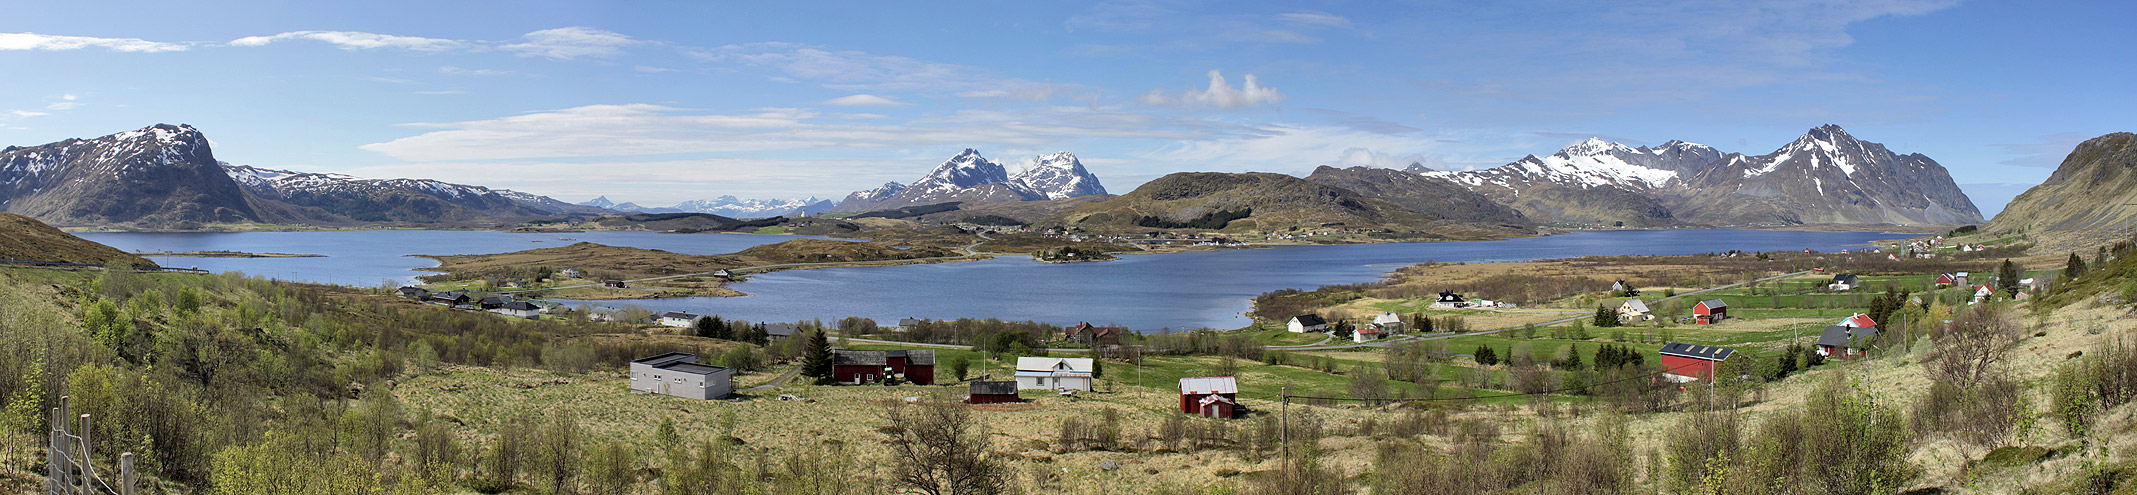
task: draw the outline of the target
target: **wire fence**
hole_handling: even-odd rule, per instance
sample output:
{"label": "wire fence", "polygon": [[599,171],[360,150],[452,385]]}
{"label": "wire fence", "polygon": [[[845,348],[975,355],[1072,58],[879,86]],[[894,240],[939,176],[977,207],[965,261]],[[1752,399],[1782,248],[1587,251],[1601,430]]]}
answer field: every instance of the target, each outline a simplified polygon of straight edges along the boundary
{"label": "wire fence", "polygon": [[46,455],[47,469],[46,495],[134,495],[137,478],[135,455],[128,451],[117,456],[120,466],[118,483],[100,474],[94,464],[91,414],[70,415],[70,397],[62,396],[59,407],[51,408],[49,438]]}

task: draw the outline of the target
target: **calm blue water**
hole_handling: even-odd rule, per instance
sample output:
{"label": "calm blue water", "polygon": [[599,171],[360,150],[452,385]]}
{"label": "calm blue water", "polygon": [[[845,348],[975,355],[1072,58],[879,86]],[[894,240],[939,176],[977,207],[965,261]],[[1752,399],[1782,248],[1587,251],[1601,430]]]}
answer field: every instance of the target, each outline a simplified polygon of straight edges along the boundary
{"label": "calm blue water", "polygon": [[[1557,236],[1496,241],[1288,247],[1127,256],[1109,263],[1041,264],[1022,257],[948,264],[799,270],[757,275],[733,287],[751,296],[600,302],[612,305],[632,304],[656,310],[680,310],[754,321],[789,321],[864,316],[888,323],[907,317],[942,319],[990,317],[1067,324],[1083,321],[1149,331],[1241,327],[1251,297],[1268,290],[1371,281],[1402,266],[1428,261],[1509,261],[1594,255],[1672,255],[1743,250],[1748,251],[1852,249],[1872,240],[1899,238],[1904,234],[1735,230],[1589,231]],[[238,271],[275,278],[368,286],[406,281],[433,262],[406,254],[473,254],[506,252],[585,241],[696,254],[724,253],[793,237],[728,234],[662,234],[639,232],[596,232],[565,234],[521,234],[468,231],[358,231],[278,233],[96,233],[82,236],[129,251],[222,250],[327,254],[327,258],[245,259],[187,258],[156,259],[162,265]]]}
{"label": "calm blue water", "polygon": [[568,245],[582,241],[660,250],[689,254],[725,254],[758,245],[789,241],[797,236],[738,234],[664,234],[651,232],[515,233],[487,231],[378,230],[374,231],[206,233],[81,233],[83,238],[132,252],[235,251],[253,253],[322,254],[324,258],[222,258],[154,257],[150,260],[167,267],[196,267],[214,272],[235,271],[276,279],[372,287],[388,284],[396,286],[414,283],[413,277],[434,273],[412,270],[438,265],[432,260],[407,255],[489,254]]}

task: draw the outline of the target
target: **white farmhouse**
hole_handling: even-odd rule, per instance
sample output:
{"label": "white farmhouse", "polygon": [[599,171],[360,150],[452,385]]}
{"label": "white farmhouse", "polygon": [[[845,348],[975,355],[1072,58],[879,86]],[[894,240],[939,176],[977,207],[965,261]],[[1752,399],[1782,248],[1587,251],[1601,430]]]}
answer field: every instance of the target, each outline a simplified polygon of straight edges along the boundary
{"label": "white farmhouse", "polygon": [[1088,358],[1018,357],[1015,378],[1019,390],[1092,390],[1094,378],[1094,359]]}

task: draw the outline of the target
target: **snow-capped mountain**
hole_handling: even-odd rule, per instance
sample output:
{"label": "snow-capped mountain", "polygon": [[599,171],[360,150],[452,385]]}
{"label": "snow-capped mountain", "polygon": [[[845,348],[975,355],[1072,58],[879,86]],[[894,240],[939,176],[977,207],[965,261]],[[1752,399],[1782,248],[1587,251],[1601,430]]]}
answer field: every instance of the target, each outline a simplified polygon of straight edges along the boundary
{"label": "snow-capped mountain", "polygon": [[223,164],[215,159],[208,139],[192,126],[160,124],[92,139],[72,139],[34,147],[9,147],[0,151],[0,205],[11,211],[63,226],[109,226],[162,229],[195,229],[218,223],[285,223],[341,225],[378,222],[467,225],[491,225],[565,213],[595,213],[603,210],[572,205],[537,195],[418,179],[362,179],[345,175],[308,173]]}
{"label": "snow-capped mountain", "polygon": [[1981,222],[1979,213],[1940,165],[1921,155],[1897,155],[1878,144],[1859,141],[1834,124],[1816,128],[1773,153],[1757,156],[1728,153],[1703,145],[1673,140],[1656,147],[1632,147],[1591,138],[1544,157],[1531,155],[1504,166],[1479,171],[1428,171],[1419,173],[1460,183],[1514,207],[1538,221],[1562,223],[1624,223],[1638,227],[1684,222],[1724,225],[1846,224],[1952,224]]}
{"label": "snow-capped mountain", "polygon": [[91,139],[70,139],[33,147],[10,146],[0,151],[0,208],[60,226],[126,226],[146,228],[192,228],[208,223],[261,222],[262,216],[235,182],[222,172],[204,135],[192,126],[159,124]]}
{"label": "snow-capped mountain", "polygon": [[831,211],[840,212],[861,212],[951,202],[1007,202],[1062,199],[1107,193],[1096,176],[1087,171],[1072,153],[1062,152],[1035,157],[1019,162],[1013,175],[1010,167],[986,159],[975,149],[964,149],[909,186],[892,182],[875,189],[853,193]]}
{"label": "snow-capped mountain", "polygon": [[705,213],[740,219],[766,218],[784,216],[806,216],[825,212],[835,205],[828,200],[823,200],[812,197],[805,199],[743,199],[727,194],[711,200],[698,200],[686,201],[671,207],[646,207],[631,203],[614,204],[604,196],[578,205],[585,206],[605,205],[600,207],[621,211],[648,213]]}
{"label": "snow-capped mountain", "polygon": [[305,215],[312,218],[377,222],[407,222],[411,223],[466,222],[493,219],[528,218],[569,213],[600,213],[602,209],[569,204],[547,197],[514,191],[450,183],[428,179],[367,179],[342,174],[302,172],[223,164],[227,174],[255,197],[315,210]]}
{"label": "snow-capped mountain", "polygon": [[1107,194],[1097,177],[1088,172],[1073,154],[1064,151],[1046,155],[1042,155],[1025,160],[1009,180],[1012,186],[1028,195],[1044,199],[1064,199],[1082,196]]}

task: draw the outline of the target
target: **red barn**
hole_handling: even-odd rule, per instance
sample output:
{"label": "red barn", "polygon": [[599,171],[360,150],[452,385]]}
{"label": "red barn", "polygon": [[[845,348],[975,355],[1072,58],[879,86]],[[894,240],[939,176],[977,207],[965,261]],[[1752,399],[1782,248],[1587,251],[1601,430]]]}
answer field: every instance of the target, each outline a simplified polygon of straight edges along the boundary
{"label": "red barn", "polygon": [[1936,285],[1954,285],[1957,279],[1951,273],[1942,273],[1944,274],[1939,274],[1934,283]]}
{"label": "red barn", "polygon": [[1727,313],[1727,306],[1725,302],[1719,299],[1701,301],[1693,309],[1696,324],[1712,324],[1728,318]]}
{"label": "red barn", "polygon": [[1181,401],[1181,409],[1183,413],[1215,418],[1235,418],[1242,408],[1237,401],[1237,386],[1235,377],[1192,377],[1180,379]]}
{"label": "red barn", "polygon": [[1665,368],[1664,379],[1679,382],[1713,378],[1715,365],[1725,360],[1733,354],[1733,349],[1718,347],[1669,342],[1660,350],[1661,362]]}
{"label": "red barn", "polygon": [[920,385],[934,385],[934,355],[932,350],[905,350],[879,351],[835,350],[833,370],[834,380],[839,383],[858,384],[879,382],[889,378],[901,377],[908,382]]}
{"label": "red barn", "polygon": [[970,384],[969,393],[967,402],[973,404],[1005,403],[1020,402],[1016,381],[975,381]]}

